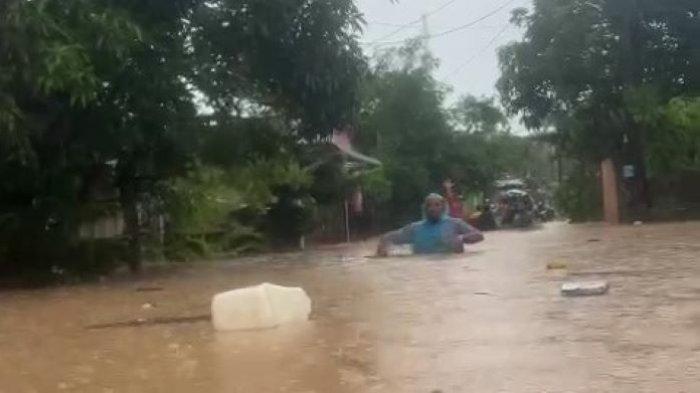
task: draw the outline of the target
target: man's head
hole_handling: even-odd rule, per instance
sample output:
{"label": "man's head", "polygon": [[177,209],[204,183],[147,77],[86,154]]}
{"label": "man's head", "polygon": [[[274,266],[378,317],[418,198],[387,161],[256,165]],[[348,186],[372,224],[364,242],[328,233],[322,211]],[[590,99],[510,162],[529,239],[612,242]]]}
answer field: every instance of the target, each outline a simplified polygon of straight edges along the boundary
{"label": "man's head", "polygon": [[445,200],[441,195],[437,194],[431,194],[426,197],[424,205],[425,215],[427,220],[432,222],[436,222],[440,220],[445,214]]}

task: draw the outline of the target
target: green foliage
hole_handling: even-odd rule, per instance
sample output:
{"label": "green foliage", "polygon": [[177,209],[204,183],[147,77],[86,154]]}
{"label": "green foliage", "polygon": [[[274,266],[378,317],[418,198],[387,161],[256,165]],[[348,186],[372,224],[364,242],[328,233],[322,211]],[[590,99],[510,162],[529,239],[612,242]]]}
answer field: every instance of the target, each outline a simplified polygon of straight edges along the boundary
{"label": "green foliage", "polygon": [[509,128],[508,119],[499,108],[495,106],[493,98],[480,98],[469,96],[462,97],[455,107],[452,111],[453,120],[458,131],[469,133],[490,134],[494,134],[500,132],[508,132]]}
{"label": "green foliage", "polygon": [[223,171],[211,168],[197,168],[183,177],[173,179],[168,186],[168,190],[166,199],[167,209],[170,213],[169,224],[175,232],[186,234],[205,234],[211,232],[218,231],[228,219],[229,214],[244,207],[244,197],[241,192],[234,188],[225,181]]}
{"label": "green foliage", "polygon": [[108,272],[117,265],[124,256],[125,244],[119,239],[97,239],[89,240],[76,238],[74,234],[76,222],[58,221],[59,216],[55,215],[47,220],[42,207],[22,211],[6,212],[0,216],[0,277],[11,277],[22,281],[22,283],[34,285],[55,282],[69,282],[75,279],[92,278]]}
{"label": "green foliage", "polygon": [[27,177],[20,181],[4,184],[0,196],[0,209],[22,215],[36,216],[36,236],[53,236],[42,231],[47,222],[55,222],[63,239],[56,244],[74,245],[83,208],[91,203],[98,188],[119,188],[131,238],[129,244],[132,250],[140,250],[137,207],[139,199],[148,199],[156,180],[178,171],[186,160],[183,146],[191,145],[185,134],[196,129],[195,108],[182,77],[187,74],[185,61],[179,55],[183,50],[185,37],[176,35],[184,14],[170,10],[179,10],[180,1],[157,3],[70,0],[66,1],[50,0],[28,1],[12,1],[0,20],[0,85],[1,97],[0,150],[4,153],[0,165],[1,173]]}
{"label": "green foliage", "polygon": [[382,170],[368,173],[363,180],[363,187],[370,198],[379,199],[379,208],[388,224],[395,225],[417,217],[421,200],[430,191],[442,192],[442,182],[449,177],[459,185],[463,192],[488,192],[495,179],[506,174],[525,176],[537,174],[546,175],[547,171],[541,168],[548,165],[549,159],[530,139],[509,134],[507,118],[491,99],[466,97],[453,108],[445,109],[445,90],[431,75],[437,63],[417,40],[400,49],[391,51],[381,58],[364,87],[364,96],[358,140],[362,150],[378,157],[384,164]]}
{"label": "green foliage", "polygon": [[[561,141],[567,144],[562,148],[574,150],[586,156],[598,155],[604,157],[612,153],[613,145],[605,141],[618,142],[620,132],[613,131],[618,124],[610,124],[611,114],[619,109],[622,82],[618,59],[620,51],[619,35],[614,31],[604,12],[604,0],[589,2],[577,1],[537,0],[531,14],[520,13],[515,22],[526,29],[525,37],[522,42],[513,43],[502,48],[500,54],[502,75],[498,83],[502,101],[509,114],[520,114],[527,127],[537,129],[552,124],[562,133],[568,134]],[[594,146],[586,146],[578,141],[600,140],[604,140]]]}
{"label": "green foliage", "polygon": [[582,165],[577,165],[564,180],[556,192],[555,198],[558,210],[574,222],[583,222],[591,220],[598,220],[602,218],[602,202],[600,184],[595,168]]}
{"label": "green foliage", "polygon": [[[610,117],[608,112],[619,110],[623,105],[622,96],[627,88],[639,87],[629,84],[631,78],[659,88],[667,94],[676,91],[696,90],[700,85],[697,76],[697,42],[693,39],[700,30],[694,7],[685,0],[672,0],[661,3],[653,1],[640,1],[620,7],[621,1],[537,0],[531,13],[519,10],[513,22],[526,29],[524,40],[502,47],[500,54],[502,76],[498,84],[504,105],[511,114],[522,113],[526,126],[533,128],[541,127],[558,114],[590,114],[601,123]],[[637,40],[631,44],[623,42],[627,13],[632,13],[632,28],[638,35]],[[630,46],[638,52],[638,64],[628,65]]]}
{"label": "green foliage", "polygon": [[227,170],[211,167],[197,166],[185,176],[172,179],[167,185],[164,192],[166,208],[168,212],[169,236],[166,254],[173,259],[192,259],[196,257],[205,257],[218,253],[236,254],[261,248],[263,244],[263,236],[256,227],[244,224],[239,220],[238,215],[245,212],[262,215],[277,202],[276,189],[282,186],[295,190],[308,186],[310,180],[309,175],[298,164],[291,162],[259,161],[236,170]]}
{"label": "green foliage", "polygon": [[[696,96],[700,87],[700,46],[697,39],[700,29],[697,4],[686,0],[672,0],[661,2],[650,0],[536,0],[532,11],[516,10],[511,21],[525,29],[524,40],[504,46],[499,53],[502,73],[498,85],[503,105],[511,115],[520,115],[527,127],[551,133],[560,153],[588,165],[597,164],[601,159],[612,158],[618,162],[631,163],[637,167],[638,181],[645,184],[649,175],[660,175],[672,169],[693,164],[693,152],[680,146],[692,145],[693,136],[685,133],[688,129],[676,123],[677,118],[665,103],[677,96]],[[634,199],[649,199],[645,195]]]}
{"label": "green foliage", "polygon": [[442,108],[444,92],[431,75],[434,64],[432,60],[424,55],[422,47],[410,45],[382,59],[365,86],[360,128],[359,143],[363,150],[379,158],[385,165],[385,174],[392,187],[391,197],[387,204],[388,215],[399,221],[404,221],[415,216],[418,211],[419,202],[427,191],[435,188],[443,180],[439,168],[451,134],[447,113]]}
{"label": "green foliage", "polygon": [[365,64],[356,38],[361,26],[361,15],[352,0],[322,1],[292,0],[260,0],[245,2],[234,0],[206,1],[192,16],[192,42],[194,54],[198,59],[194,82],[209,98],[210,103],[217,112],[244,111],[253,104],[273,109],[291,119],[299,120],[298,130],[304,137],[311,138],[329,134],[334,127],[355,122],[355,113],[359,105],[358,88],[359,76],[364,72]]}
{"label": "green foliage", "polygon": [[[365,66],[355,38],[361,19],[352,1],[322,2],[294,1],[256,2],[180,0],[137,1],[91,0],[10,0],[0,2],[0,174],[11,180],[0,185],[0,215],[24,224],[21,231],[6,222],[0,230],[0,240],[12,241],[14,233],[25,233],[27,241],[15,244],[31,249],[33,244],[52,243],[38,265],[46,271],[78,243],[77,230],[97,197],[109,194],[110,202],[119,204],[127,226],[125,243],[130,267],[138,269],[146,235],[140,221],[142,206],[158,206],[163,185],[172,186],[175,201],[171,201],[178,230],[205,231],[224,226],[226,235],[215,242],[235,244],[240,237],[253,236],[247,218],[221,222],[232,205],[211,203],[193,208],[194,201],[211,201],[207,196],[218,195],[255,206],[253,213],[259,220],[267,214],[263,206],[273,205],[281,185],[297,191],[311,183],[307,174],[294,159],[300,136],[312,140],[353,119],[357,101],[357,84]],[[34,254],[17,251],[3,261],[2,274],[16,272],[33,263]],[[194,97],[201,96],[216,110],[213,116],[199,116]],[[194,162],[204,162],[211,171],[195,175],[187,172]],[[203,190],[186,190],[189,184]],[[261,121],[252,120],[253,114],[260,115]],[[78,260],[67,264],[82,266]]]}
{"label": "green foliage", "polygon": [[40,0],[36,1],[12,1],[3,16],[2,31],[6,40],[3,46],[3,70],[19,78],[5,81],[9,84],[22,83],[32,89],[28,93],[39,93],[47,95],[57,92],[67,94],[73,104],[79,103],[83,106],[95,99],[100,84],[92,58],[93,51],[110,58],[123,58],[130,46],[140,38],[140,30],[128,17],[118,10],[106,7],[98,2],[75,0],[67,2],[51,0]]}
{"label": "green foliage", "polygon": [[369,198],[371,198],[380,203],[384,203],[390,199],[392,192],[392,184],[383,168],[372,170],[363,173],[360,179],[360,185],[362,189]]}
{"label": "green foliage", "polygon": [[[681,161],[678,165],[688,168],[698,169],[700,165],[700,98],[676,98],[669,103],[667,111],[668,121],[672,129],[676,129],[676,141],[673,145],[681,148],[678,156]],[[661,144],[657,142],[656,145]]]}
{"label": "green foliage", "polygon": [[627,95],[627,104],[638,123],[646,127],[648,131],[648,158],[651,169],[655,175],[668,176],[680,171],[700,169],[700,98],[677,97],[666,103],[661,102],[658,92],[652,89],[638,89]]}
{"label": "green foliage", "polygon": [[33,1],[8,1],[0,18],[0,137],[4,158],[26,162],[37,155],[30,139],[46,129],[46,125],[56,118],[55,112],[58,105],[84,108],[96,100],[101,82],[94,59],[97,55],[105,61],[126,62],[125,52],[141,36],[138,29],[123,13],[95,2],[74,0],[66,2],[51,0]]}

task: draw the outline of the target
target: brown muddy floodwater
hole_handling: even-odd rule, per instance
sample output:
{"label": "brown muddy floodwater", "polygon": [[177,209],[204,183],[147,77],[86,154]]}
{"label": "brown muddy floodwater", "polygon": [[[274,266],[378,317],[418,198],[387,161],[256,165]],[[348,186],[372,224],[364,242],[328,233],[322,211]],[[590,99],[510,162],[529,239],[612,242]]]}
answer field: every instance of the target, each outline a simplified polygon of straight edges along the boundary
{"label": "brown muddy floodwater", "polygon": [[[489,233],[486,242],[460,257],[365,259],[373,244],[331,248],[306,253],[252,258],[234,262],[188,268],[136,282],[115,282],[67,288],[0,293],[0,392],[204,392],[208,393],[263,392],[317,393],[347,392],[700,392],[700,223],[611,228],[600,225],[576,226],[556,223],[537,230]],[[208,321],[90,329],[87,325],[144,319],[195,317],[208,314],[210,297],[217,292],[264,282],[305,287],[313,301],[314,312],[310,323],[261,332],[215,333]],[[587,298],[563,298],[558,288],[565,279],[605,278],[612,286],[607,296]],[[546,271],[547,263],[567,264],[568,271]],[[145,287],[161,287],[160,291],[136,291]]]}

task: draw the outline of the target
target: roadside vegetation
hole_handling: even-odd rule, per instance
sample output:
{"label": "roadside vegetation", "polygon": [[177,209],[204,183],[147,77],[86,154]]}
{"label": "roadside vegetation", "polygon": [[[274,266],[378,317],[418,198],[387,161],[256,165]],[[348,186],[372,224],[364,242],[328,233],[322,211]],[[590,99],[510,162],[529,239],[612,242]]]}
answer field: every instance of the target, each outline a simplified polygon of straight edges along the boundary
{"label": "roadside vegetation", "polygon": [[[597,164],[604,158],[614,158],[619,165],[634,164],[642,181],[629,203],[641,200],[648,206],[684,206],[697,195],[687,179],[700,178],[700,11],[693,1],[639,1],[616,8],[622,1],[536,0],[534,10],[514,10],[512,22],[525,29],[525,40],[501,48],[500,97],[463,97],[453,102],[447,99],[449,88],[433,77],[439,65],[419,39],[367,59],[358,44],[364,21],[353,1],[270,0],[249,2],[184,0],[130,1],[94,0],[8,0],[0,4],[0,277],[38,282],[95,276],[125,265],[137,273],[146,261],[179,261],[297,246],[301,237],[330,241],[342,239],[343,204],[359,189],[365,194],[365,225],[358,230],[367,235],[416,217],[420,199],[450,177],[466,193],[487,195],[495,180],[505,175],[527,178],[556,194],[562,213],[579,221],[600,217]],[[351,168],[330,142],[334,130],[347,130],[356,149],[383,162],[380,167]],[[526,132],[512,119],[522,119]]]}

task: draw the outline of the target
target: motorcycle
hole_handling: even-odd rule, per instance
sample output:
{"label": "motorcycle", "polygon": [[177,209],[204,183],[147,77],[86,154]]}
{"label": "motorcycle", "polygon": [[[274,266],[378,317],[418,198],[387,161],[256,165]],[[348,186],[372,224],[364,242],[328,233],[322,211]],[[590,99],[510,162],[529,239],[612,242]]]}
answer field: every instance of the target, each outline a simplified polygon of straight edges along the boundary
{"label": "motorcycle", "polygon": [[556,213],[554,209],[550,206],[544,202],[537,203],[535,210],[535,217],[541,222],[549,222],[555,219]]}
{"label": "motorcycle", "polygon": [[497,229],[497,225],[494,214],[494,207],[487,198],[485,204],[477,206],[477,211],[468,218],[468,223],[482,231],[489,231]]}

